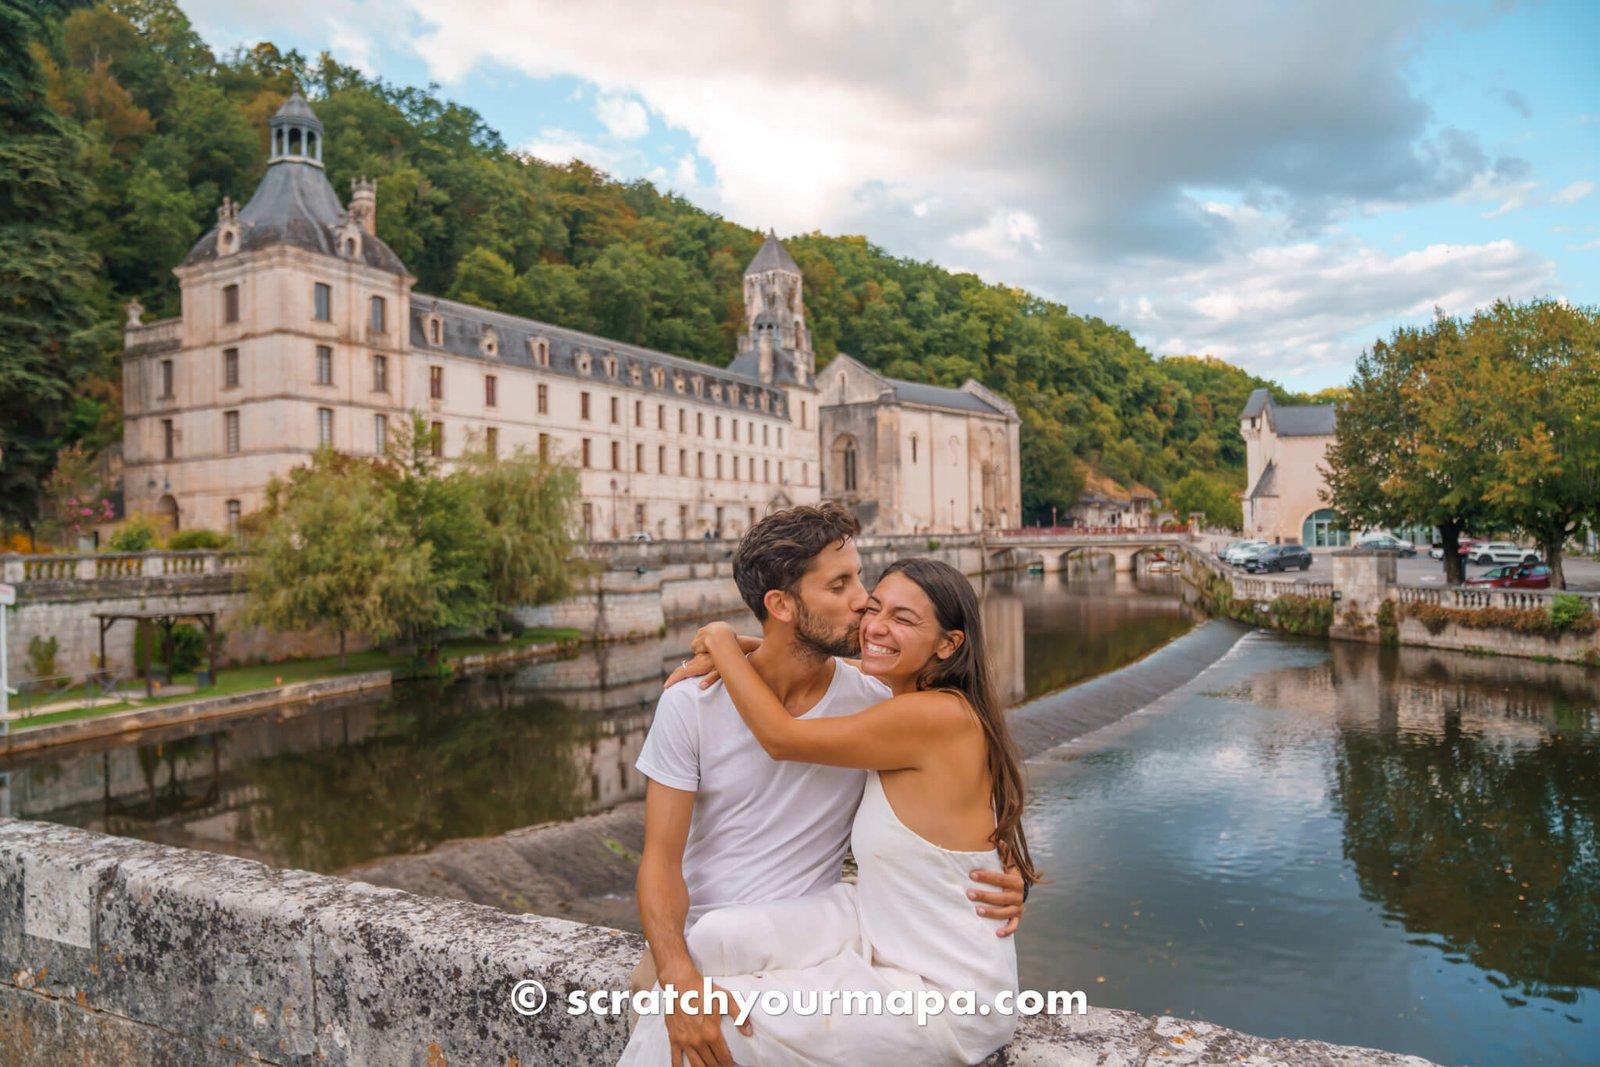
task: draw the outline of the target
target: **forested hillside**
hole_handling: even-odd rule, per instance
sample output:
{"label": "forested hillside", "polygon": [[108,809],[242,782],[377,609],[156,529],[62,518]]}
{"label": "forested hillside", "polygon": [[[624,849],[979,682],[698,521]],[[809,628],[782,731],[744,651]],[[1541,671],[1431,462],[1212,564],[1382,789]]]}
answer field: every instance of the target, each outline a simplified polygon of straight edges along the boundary
{"label": "forested hillside", "polygon": [[[325,55],[313,61],[265,43],[223,58],[212,55],[172,0],[114,0],[42,20],[30,46],[43,91],[82,163],[83,199],[52,223],[99,256],[93,287],[79,295],[96,324],[94,360],[61,361],[75,388],[48,424],[51,447],[83,439],[92,450],[119,436],[115,328],[125,301],[138,296],[151,318],[176,314],[178,295],[171,269],[210,225],[222,196],[247,199],[266,164],[266,120],[299,82],[326,126],[325,160],[329,178],[344,197],[354,175],[378,178],[377,229],[418,277],[418,288],[719,364],[729,362],[742,312],[740,278],[762,235],[641,182],[619,182],[581,163],[557,166],[517,154],[473,112],[427,91],[375,81]],[[955,386],[971,375],[1015,401],[1023,416],[1024,507],[1030,520],[1074,501],[1085,463],[1124,483],[1137,479],[1165,493],[1197,471],[1216,490],[1241,488],[1244,454],[1236,417],[1251,389],[1267,383],[1211,358],[1153,359],[1120,328],[1018,290],[893,256],[861,237],[809,234],[784,238],[805,273],[806,303],[821,363],[842,350],[891,375]]]}

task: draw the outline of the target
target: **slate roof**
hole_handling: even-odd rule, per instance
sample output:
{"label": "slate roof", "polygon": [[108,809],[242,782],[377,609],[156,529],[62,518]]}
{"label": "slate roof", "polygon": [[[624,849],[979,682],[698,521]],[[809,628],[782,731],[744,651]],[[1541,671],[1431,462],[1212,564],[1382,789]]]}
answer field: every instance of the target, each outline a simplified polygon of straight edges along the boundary
{"label": "slate roof", "polygon": [[1336,434],[1334,405],[1277,406],[1266,388],[1253,390],[1240,416],[1241,421],[1265,413],[1278,436],[1330,436]]}
{"label": "slate roof", "polygon": [[1256,484],[1247,495],[1252,500],[1264,497],[1277,497],[1275,482],[1277,469],[1275,461],[1269,461],[1263,471]]}
{"label": "slate roof", "polygon": [[[419,354],[437,351],[523,367],[535,365],[529,342],[540,338],[549,342],[549,370],[583,379],[615,383],[669,397],[676,396],[673,373],[680,372],[688,379],[697,376],[724,387],[721,404],[760,412],[759,396],[763,391],[770,395],[767,413],[777,415],[783,410],[784,393],[762,383],[757,377],[737,372],[732,366],[724,368],[579,331],[413,291],[410,303],[410,347]],[[437,313],[441,322],[441,339],[437,345],[428,341],[427,318]],[[485,331],[492,329],[497,339],[497,355],[485,356],[481,346]],[[667,371],[661,388],[653,386],[648,371],[657,366]],[[618,360],[615,379],[606,375],[603,360],[609,356]],[[589,372],[578,370],[578,355],[586,351],[592,359]],[[742,391],[737,405],[728,396],[727,387],[736,386]],[[641,368],[641,382],[634,384],[629,370],[634,364]],[[695,399],[700,403],[718,403],[707,393]],[[691,388],[683,397],[694,397]]]}
{"label": "slate roof", "polygon": [[769,230],[769,234],[745,271],[746,275],[781,269],[801,274],[799,266],[790,255],[782,243],[775,237],[775,231]]}
{"label": "slate roof", "polygon": [[308,127],[320,133],[323,129],[323,125],[297,87],[286,102],[282,105],[269,122],[270,125],[289,123]]}
{"label": "slate roof", "polygon": [[977,396],[966,391],[889,378],[885,378],[892,388],[896,398],[902,402],[976,412],[984,414],[1005,414],[1000,410]]}

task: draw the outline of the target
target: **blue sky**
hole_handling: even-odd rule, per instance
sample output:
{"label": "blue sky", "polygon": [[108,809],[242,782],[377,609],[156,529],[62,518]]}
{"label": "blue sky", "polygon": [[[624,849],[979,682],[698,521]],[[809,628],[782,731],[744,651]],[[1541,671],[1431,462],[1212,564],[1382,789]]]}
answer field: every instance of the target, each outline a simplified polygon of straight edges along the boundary
{"label": "blue sky", "polygon": [[624,179],[646,177],[742,224],[794,232],[861,233],[892,251],[1034,291],[1127,328],[1154,354],[1211,353],[1303,390],[1344,383],[1360,350],[1400,323],[1423,320],[1435,305],[1459,314],[1498,298],[1549,296],[1600,305],[1600,3],[1395,0],[1351,3],[1097,1],[1058,5],[940,0],[859,5],[842,0],[643,3],[621,0],[181,0],[200,32],[218,49],[265,39],[312,54],[325,50],[398,84],[440,83],[444,94],[478,110],[513,146],[548,159],[582,158]]}

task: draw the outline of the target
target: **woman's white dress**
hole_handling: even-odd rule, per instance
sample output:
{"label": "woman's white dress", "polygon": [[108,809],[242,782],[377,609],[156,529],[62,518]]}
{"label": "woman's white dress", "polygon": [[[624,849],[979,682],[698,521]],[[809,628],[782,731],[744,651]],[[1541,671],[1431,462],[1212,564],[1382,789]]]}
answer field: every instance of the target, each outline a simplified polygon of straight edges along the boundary
{"label": "woman's white dress", "polygon": [[[958,991],[969,991],[975,1005],[994,1005],[997,993],[1017,990],[1017,965],[1013,940],[995,936],[1000,922],[977,915],[967,894],[973,869],[1002,869],[997,853],[952,851],[933,845],[899,821],[875,772],[870,775],[853,826],[852,843],[859,879],[807,897],[726,907],[706,914],[690,931],[687,944],[701,972],[729,991],[782,991],[793,1001],[819,1003],[826,990],[877,995],[887,1008],[891,992],[907,991],[914,1006],[919,991],[934,990],[948,999]],[[740,1067],[842,1064],[970,1064],[980,1062],[1012,1037],[1015,1017],[996,1011],[959,1015],[948,1010],[920,1025],[915,1015],[847,1014],[838,1003],[830,1014],[767,1014],[758,1006],[748,1019],[754,1035],[746,1038],[727,1020],[722,1032]],[[665,1067],[671,1056],[663,1015],[640,1017],[620,1064]]]}

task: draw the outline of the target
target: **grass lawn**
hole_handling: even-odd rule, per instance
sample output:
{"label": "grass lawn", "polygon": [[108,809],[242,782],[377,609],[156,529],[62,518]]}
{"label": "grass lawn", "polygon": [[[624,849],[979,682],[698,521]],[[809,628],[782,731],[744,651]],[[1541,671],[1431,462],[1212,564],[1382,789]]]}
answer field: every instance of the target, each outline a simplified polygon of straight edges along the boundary
{"label": "grass lawn", "polygon": [[[40,712],[10,723],[13,730],[90,718],[140,707],[271,689],[290,684],[375,671],[405,669],[411,662],[409,657],[388,655],[380,649],[348,654],[342,669],[337,656],[221,668],[217,685],[194,692],[169,696],[158,695],[147,701],[142,698],[142,680],[137,682],[138,702],[108,702],[96,707]],[[579,639],[577,630],[530,629],[512,639],[498,644],[476,636],[444,641],[441,656],[447,660],[483,653],[514,650],[552,641]],[[55,695],[54,702],[84,697],[83,686]],[[174,674],[174,684],[194,685],[194,674]]]}

